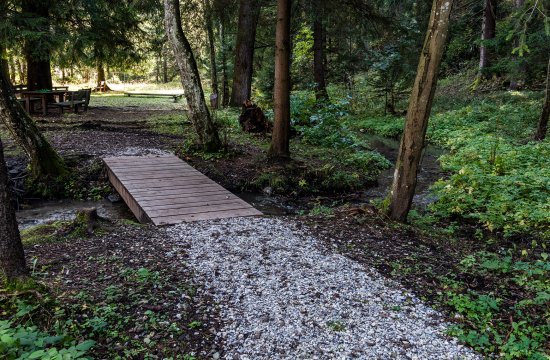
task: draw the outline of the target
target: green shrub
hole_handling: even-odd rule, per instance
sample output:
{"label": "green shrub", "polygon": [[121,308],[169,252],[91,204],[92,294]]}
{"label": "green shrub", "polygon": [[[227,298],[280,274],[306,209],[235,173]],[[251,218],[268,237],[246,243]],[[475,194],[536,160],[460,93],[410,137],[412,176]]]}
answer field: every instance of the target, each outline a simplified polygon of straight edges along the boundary
{"label": "green shrub", "polygon": [[[521,258],[516,259],[511,255],[515,252],[510,250],[503,254],[482,251],[466,256],[460,263],[460,270],[468,277],[482,278],[500,283],[500,289],[494,289],[499,295],[493,293],[485,294],[470,290],[465,293],[457,293],[454,287],[445,293],[446,302],[456,314],[455,318],[459,323],[451,327],[450,334],[457,337],[475,349],[484,353],[496,353],[505,359],[546,359],[545,346],[550,335],[550,327],[548,323],[550,298],[550,264],[547,253],[541,253],[539,257],[527,257],[527,253],[523,251]],[[513,301],[509,301],[513,298],[520,293],[520,299]],[[515,293],[509,294],[510,289]]]}
{"label": "green shrub", "polygon": [[522,145],[500,144],[495,151],[495,141],[488,136],[463,147],[453,155],[441,157],[443,169],[455,171],[448,179],[437,182],[433,188],[439,200],[432,205],[432,210],[444,217],[459,215],[464,218],[472,219],[486,227],[489,231],[502,230],[506,236],[516,233],[528,233],[532,231],[548,236],[550,205],[550,169],[546,163],[550,155],[550,143],[543,143]]}
{"label": "green shrub", "polygon": [[0,320],[0,358],[13,360],[18,359],[41,359],[45,360],[70,359],[86,359],[85,355],[96,343],[91,340],[87,340],[81,341],[77,339],[80,336],[72,330],[67,322],[62,321],[61,317],[55,314],[56,320],[52,323],[49,332],[42,331],[33,321],[33,314],[39,310],[40,305],[34,305],[22,300],[18,300],[12,301],[0,301],[4,310],[14,312],[8,319]]}
{"label": "green shrub", "polygon": [[76,344],[72,338],[66,335],[52,335],[39,331],[36,326],[29,326],[15,325],[8,321],[0,321],[0,355],[6,359],[39,359],[43,360],[72,359],[86,359],[85,354],[95,345],[95,341],[89,340]]}
{"label": "green shrub", "polygon": [[395,116],[387,115],[389,116],[372,116],[362,119],[354,119],[352,121],[354,129],[364,131],[371,134],[375,134],[391,138],[398,138],[402,134],[404,125],[404,118]]}
{"label": "green shrub", "polygon": [[550,224],[550,167],[547,161],[550,157],[550,142],[520,142],[531,136],[537,115],[537,102],[519,96],[509,95],[509,102],[505,104],[483,102],[475,107],[469,106],[459,110],[435,116],[428,134],[431,140],[450,149],[450,153],[440,158],[443,170],[453,173],[448,179],[439,181],[432,187],[439,200],[430,206],[437,216],[446,218],[456,216],[477,222],[490,231],[502,231],[505,236],[523,233],[534,233],[539,236],[548,237]]}

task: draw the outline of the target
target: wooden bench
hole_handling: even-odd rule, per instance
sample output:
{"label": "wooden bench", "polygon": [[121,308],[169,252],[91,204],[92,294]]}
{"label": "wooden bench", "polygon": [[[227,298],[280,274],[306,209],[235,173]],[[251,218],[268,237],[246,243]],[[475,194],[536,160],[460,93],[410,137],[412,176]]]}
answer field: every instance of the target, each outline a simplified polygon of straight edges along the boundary
{"label": "wooden bench", "polygon": [[70,109],[72,108],[75,113],[79,113],[78,112],[79,107],[81,107],[86,111],[87,111],[90,99],[91,89],[81,89],[75,92],[71,92],[68,99],[65,101],[55,103],[51,103],[50,105],[59,109],[63,113],[65,109]]}
{"label": "wooden bench", "polygon": [[22,97],[22,92],[28,90],[28,88],[26,84],[15,84],[17,85],[12,85],[12,88],[16,97],[18,102],[26,109],[34,109],[35,105],[41,101],[42,100],[38,97],[27,97],[29,98]]}
{"label": "wooden bench", "polygon": [[12,87],[13,89],[16,94],[20,94],[22,91],[26,91],[28,89],[26,84],[15,84],[17,85],[12,85]]}
{"label": "wooden bench", "polygon": [[134,92],[125,92],[123,93],[129,97],[132,96],[158,97],[171,97],[175,100],[173,101],[176,102],[183,97],[183,93],[172,94],[164,93]]}

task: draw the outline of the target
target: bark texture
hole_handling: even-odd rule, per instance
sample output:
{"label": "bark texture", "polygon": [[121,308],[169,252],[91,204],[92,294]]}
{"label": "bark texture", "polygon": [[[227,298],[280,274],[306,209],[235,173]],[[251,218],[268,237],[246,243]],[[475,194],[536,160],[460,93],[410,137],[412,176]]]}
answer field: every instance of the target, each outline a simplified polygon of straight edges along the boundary
{"label": "bark texture", "polygon": [[106,80],[105,70],[102,62],[98,60],[97,63],[97,79],[96,83],[98,87],[101,86],[102,82],[104,83]]}
{"label": "bark texture", "polygon": [[163,83],[167,83],[169,82],[168,71],[168,52],[167,45],[165,44],[163,44],[162,55],[162,65],[163,79]]}
{"label": "bark texture", "polygon": [[181,79],[189,109],[189,116],[194,126],[199,138],[199,142],[205,151],[218,151],[221,147],[221,142],[216,128],[212,120],[206,104],[197,66],[192,50],[189,43],[182,30],[179,4],[179,0],[164,0],[165,20],[166,31],[168,38],[172,45],[175,57],[180,73]]}
{"label": "bark texture", "polygon": [[449,18],[453,0],[434,0],[426,36],[420,58],[415,81],[409,103],[404,132],[402,138],[391,191],[391,202],[389,208],[389,218],[400,221],[406,221],[415,191],[421,155],[424,145],[425,136],[437,82],[438,71],[446,42],[449,24]]}
{"label": "bark texture", "polygon": [[483,19],[482,26],[482,34],[481,38],[482,42],[480,48],[480,57],[479,70],[481,74],[489,66],[490,62],[490,56],[484,43],[484,41],[489,40],[495,38],[496,30],[496,12],[497,0],[485,0]]}
{"label": "bark texture", "polygon": [[535,134],[535,140],[541,141],[545,139],[548,127],[548,123],[550,112],[550,59],[549,59],[547,71],[546,85],[545,96],[543,106],[536,133]]}
{"label": "bark texture", "polygon": [[0,139],[0,278],[4,277],[10,280],[23,277],[29,274],[26,266],[24,252],[20,237],[15,215],[15,211],[12,204],[8,182],[8,174],[4,158],[2,143]]}
{"label": "bark texture", "polygon": [[35,19],[40,19],[40,24],[38,29],[32,29],[36,32],[40,31],[41,36],[34,36],[30,39],[27,39],[24,46],[24,53],[27,64],[27,84],[29,90],[52,89],[52,82],[50,60],[51,53],[48,42],[45,38],[49,36],[49,13],[50,1],[22,0],[22,12]]}
{"label": "bark texture", "polygon": [[324,20],[325,5],[324,0],[318,0],[313,3],[313,38],[314,42],[313,46],[314,54],[314,70],[315,92],[317,101],[324,101],[328,100],[328,96],[326,88],[325,73],[325,54],[326,34]]}
{"label": "bark texture", "polygon": [[220,29],[219,27],[220,36],[221,48],[220,46],[221,58],[222,84],[222,106],[225,107],[229,105],[230,98],[229,97],[229,87],[227,69],[227,55],[226,46],[225,25],[220,21]]}
{"label": "bark texture", "polygon": [[[526,71],[524,64],[518,64],[520,61],[517,55],[513,53],[512,58],[513,62],[515,63],[517,74],[514,75],[514,78],[511,79],[509,87],[510,90],[517,90],[520,86],[523,81],[524,75]],[[525,0],[516,0],[515,3],[516,8],[519,10],[523,8],[525,4]],[[519,40],[516,36],[516,39],[514,39],[513,46],[515,48],[519,46]]]}
{"label": "bark texture", "polygon": [[66,171],[63,161],[39,130],[34,122],[21,106],[17,100],[9,82],[4,72],[0,72],[0,119],[16,141],[23,149],[30,159],[32,173],[35,178],[54,178],[64,174]]}
{"label": "bark texture", "polygon": [[290,12],[291,0],[277,0],[277,7],[276,43],[275,58],[275,73],[274,96],[274,126],[271,145],[268,156],[275,158],[286,158],[290,157],[289,144],[290,120],[290,75],[289,71],[290,59]]}
{"label": "bark texture", "polygon": [[238,27],[236,45],[236,55],[234,65],[233,82],[230,105],[235,106],[240,106],[251,97],[251,90],[253,70],[253,62],[254,48],[256,33],[256,29],[260,13],[261,5],[261,1],[257,0],[240,0]]}
{"label": "bark texture", "polygon": [[215,42],[212,19],[212,8],[209,3],[209,0],[203,0],[205,16],[205,25],[207,33],[209,46],[210,64],[211,85],[212,95],[215,95],[217,101],[212,102],[212,106],[217,109],[219,89],[217,71],[216,57]]}

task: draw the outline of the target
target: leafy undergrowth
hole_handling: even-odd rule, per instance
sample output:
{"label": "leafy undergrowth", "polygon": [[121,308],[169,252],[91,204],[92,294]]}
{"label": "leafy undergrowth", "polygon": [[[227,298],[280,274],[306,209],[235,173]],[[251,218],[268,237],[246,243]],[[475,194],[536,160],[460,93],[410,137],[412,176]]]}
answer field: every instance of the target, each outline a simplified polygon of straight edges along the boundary
{"label": "leafy undergrowth", "polygon": [[[369,206],[356,208],[344,207],[331,210],[329,217],[324,213],[306,218],[314,232],[325,241],[330,249],[336,248],[348,256],[369,266],[374,266],[381,272],[399,281],[423,299],[430,302],[447,313],[453,323],[448,332],[476,350],[488,356],[497,356],[507,359],[547,359],[550,354],[550,260],[546,243],[533,242],[520,247],[511,242],[495,241],[481,241],[466,234],[452,236],[435,226],[425,227],[423,231],[414,226],[404,226],[391,223],[374,208]],[[417,225],[423,219],[417,218]]]}
{"label": "leafy undergrowth", "polygon": [[300,195],[347,192],[357,190],[374,183],[380,171],[390,167],[391,163],[380,154],[370,149],[368,143],[352,135],[350,131],[342,127],[338,120],[343,110],[341,105],[336,104],[307,115],[310,123],[296,127],[298,134],[291,139],[291,149],[292,159],[285,162],[274,162],[267,159],[267,153],[270,143],[269,137],[261,134],[251,134],[243,133],[238,124],[238,112],[231,109],[218,111],[213,114],[219,127],[225,150],[219,153],[212,154],[202,152],[196,148],[194,130],[188,122],[179,116],[173,115],[152,118],[147,121],[154,131],[167,134],[182,135],[186,140],[177,153],[204,173],[230,189],[238,191],[261,191],[267,188],[271,193]]}
{"label": "leafy undergrowth", "polygon": [[218,320],[215,314],[204,311],[206,301],[196,296],[196,286],[190,280],[192,276],[182,262],[181,255],[164,242],[157,229],[118,225],[109,235],[63,238],[56,241],[36,243],[25,250],[31,259],[33,285],[23,289],[6,288],[0,291],[0,358],[15,359],[35,358],[39,359],[92,358],[125,359],[154,358],[192,359],[212,356],[214,329]]}
{"label": "leafy undergrowth", "polygon": [[[428,141],[450,150],[440,158],[442,169],[449,173],[448,177],[437,182],[432,188],[437,200],[429,206],[426,214],[411,213],[411,219],[416,228],[425,231],[426,235],[419,236],[413,232],[401,235],[410,240],[410,244],[404,244],[394,236],[390,242],[396,246],[398,254],[382,260],[383,252],[365,248],[377,243],[356,239],[357,244],[347,244],[375,254],[375,265],[426,296],[450,312],[456,323],[449,332],[482,353],[496,355],[511,359],[517,358],[544,359],[550,356],[550,265],[548,243],[550,236],[550,170],[548,159],[550,155],[550,142],[531,142],[541,105],[540,93],[499,92],[486,94],[466,101],[448,99],[449,104],[434,107],[427,134]],[[402,131],[403,119],[398,117],[370,117],[353,123],[353,129],[397,137]]]}
{"label": "leafy undergrowth", "polygon": [[6,359],[86,359],[90,349],[96,345],[95,341],[89,339],[85,332],[75,331],[70,324],[72,320],[67,318],[60,308],[61,303],[44,290],[40,291],[35,288],[37,286],[29,284],[23,287],[19,286],[6,289],[0,289],[0,306],[3,310],[0,314],[0,357]]}
{"label": "leafy undergrowth", "polygon": [[432,206],[433,213],[442,218],[458,217],[476,222],[491,233],[502,233],[504,237],[518,236],[529,234],[535,238],[550,239],[550,167],[547,160],[550,156],[550,141],[536,142],[530,141],[538,114],[538,101],[506,93],[504,104],[493,101],[484,102],[474,107],[467,107],[435,117],[433,127],[429,133],[429,137],[452,151],[441,159],[442,168],[452,173],[449,179],[438,182],[434,187],[435,195],[441,199]]}
{"label": "leafy undergrowth", "polygon": [[101,159],[88,156],[80,156],[68,156],[64,158],[68,170],[66,174],[54,179],[36,179],[31,177],[27,177],[24,185],[24,197],[36,197],[44,199],[68,198],[78,200],[99,200],[111,193],[112,189],[104,172],[104,165]]}
{"label": "leafy undergrowth", "polygon": [[[478,224],[480,237],[484,232],[501,237],[532,237],[543,239],[550,239],[550,167],[547,160],[550,156],[550,144],[548,140],[541,142],[531,141],[541,107],[540,93],[500,92],[481,96],[467,104],[458,101],[456,110],[450,110],[446,107],[435,108],[428,128],[427,137],[430,142],[448,149],[449,153],[441,157],[441,167],[451,176],[436,183],[433,190],[437,200],[430,208],[435,220],[451,221]],[[398,136],[402,133],[403,117],[368,117],[357,121],[349,120],[353,128],[387,136]]]}

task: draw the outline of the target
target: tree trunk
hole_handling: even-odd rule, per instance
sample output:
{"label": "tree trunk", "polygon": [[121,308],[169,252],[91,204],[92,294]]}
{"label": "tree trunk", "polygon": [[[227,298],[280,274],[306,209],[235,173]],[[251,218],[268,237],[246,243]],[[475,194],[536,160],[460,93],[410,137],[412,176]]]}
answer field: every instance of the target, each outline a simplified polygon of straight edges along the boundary
{"label": "tree trunk", "polygon": [[537,129],[535,136],[535,140],[541,141],[545,139],[547,131],[550,112],[550,59],[549,59],[547,71],[546,86],[545,97],[542,110]]}
{"label": "tree trunk", "polygon": [[160,75],[161,71],[160,67],[161,67],[162,56],[160,52],[159,53],[157,59],[156,57],[155,66],[155,81],[156,83],[160,83]]}
{"label": "tree trunk", "polygon": [[25,84],[26,76],[25,78],[26,70],[24,66],[24,62],[18,59],[16,61],[16,70],[18,74],[19,80],[19,84]]}
{"label": "tree trunk", "polygon": [[49,1],[22,0],[22,12],[31,17],[34,23],[39,23],[31,30],[41,35],[26,39],[24,47],[24,53],[27,64],[27,85],[29,90],[52,89],[52,81],[50,61],[51,50],[48,43],[47,37],[49,37],[49,9],[50,5]]}
{"label": "tree trunk", "polygon": [[41,61],[33,60],[33,56],[27,57],[27,61],[28,65],[27,70],[27,82],[28,90],[33,90],[52,89],[52,80],[51,75],[50,64],[49,60],[47,61]]}
{"label": "tree trunk", "polygon": [[11,74],[8,60],[4,58],[2,58],[0,62],[1,71],[2,71],[6,74],[6,78],[11,80]]}
{"label": "tree trunk", "polygon": [[485,0],[483,19],[482,26],[482,34],[481,39],[480,54],[479,71],[482,76],[485,76],[484,71],[489,66],[490,62],[490,55],[487,50],[485,43],[485,41],[495,38],[496,30],[496,12],[497,0]]}
{"label": "tree trunk", "polygon": [[210,64],[211,84],[212,96],[215,96],[216,100],[212,102],[212,107],[216,109],[219,102],[218,97],[219,91],[216,60],[215,39],[213,30],[212,15],[212,9],[209,3],[209,0],[203,0],[205,16],[205,26],[206,28],[209,46]]}
{"label": "tree trunk", "polygon": [[409,103],[404,132],[402,138],[391,191],[391,202],[388,210],[390,218],[400,221],[406,221],[415,191],[418,170],[424,143],[427,126],[437,82],[438,70],[444,50],[448,31],[450,14],[453,0],[434,0],[427,33],[421,53],[415,81]]}
{"label": "tree trunk", "polygon": [[163,46],[163,54],[162,59],[163,57],[163,65],[162,63],[163,69],[163,81],[164,83],[168,83],[169,82],[168,71],[168,52],[166,44],[164,45]]}
{"label": "tree trunk", "polygon": [[11,57],[10,55],[9,62],[9,66],[10,70],[9,73],[9,77],[12,84],[17,84],[17,78],[16,80],[17,72],[15,60],[12,55]]}
{"label": "tree trunk", "polygon": [[198,70],[192,50],[189,43],[182,30],[179,4],[179,0],[164,0],[165,20],[166,33],[172,44],[173,50],[180,72],[181,79],[189,109],[189,115],[198,135],[199,142],[205,151],[213,152],[218,151],[221,147],[221,142],[216,128],[212,120],[206,104]]}
{"label": "tree trunk", "polygon": [[102,81],[104,85],[105,80],[106,82],[105,70],[102,61],[98,60],[97,63],[96,67],[97,73],[97,79],[96,83],[98,87],[102,85]]}
{"label": "tree trunk", "polygon": [[[4,71],[8,76],[10,78],[9,74],[13,74],[10,72],[7,49],[4,44],[0,43],[0,71]],[[0,0],[0,23],[7,22],[7,16],[8,4],[6,0]],[[4,25],[0,30],[0,39],[4,39],[8,36],[5,33]]]}
{"label": "tree trunk", "polygon": [[290,76],[289,72],[290,54],[290,12],[291,0],[277,0],[277,7],[276,43],[275,62],[274,108],[274,126],[271,145],[268,156],[276,158],[286,158],[290,157],[289,144],[290,116]]}
{"label": "tree trunk", "polygon": [[317,101],[324,101],[328,100],[328,96],[326,88],[325,75],[325,55],[326,33],[324,23],[324,15],[325,5],[324,0],[318,0],[313,3],[313,37],[314,43],[313,47],[314,53],[314,70],[315,92]]}
{"label": "tree trunk", "polygon": [[233,83],[231,96],[230,105],[235,106],[240,106],[251,97],[251,91],[253,68],[253,59],[255,42],[256,30],[261,8],[261,1],[257,0],[240,0],[238,27],[236,46],[236,55],[234,65]]}
{"label": "tree trunk", "polygon": [[[512,58],[513,63],[515,63],[516,67],[517,74],[514,74],[514,78],[511,79],[509,87],[509,90],[517,90],[521,81],[523,80],[526,70],[524,64],[519,63],[518,55],[514,54],[513,53]],[[516,0],[515,2],[516,10],[521,10],[525,4],[525,0]],[[513,43],[513,47],[515,48],[519,46],[519,40],[516,36]]]}
{"label": "tree trunk", "polygon": [[23,247],[21,241],[19,232],[8,183],[8,174],[4,158],[2,143],[0,139],[0,281],[3,276],[9,280],[13,280],[24,277],[28,275],[28,270],[25,263],[25,259]]}
{"label": "tree trunk", "polygon": [[226,108],[229,104],[230,99],[229,96],[229,88],[227,70],[227,56],[226,52],[225,33],[225,26],[221,21],[220,26],[220,35],[221,45],[220,49],[221,53],[222,81],[222,106]]}
{"label": "tree trunk", "polygon": [[13,137],[29,157],[33,176],[37,178],[55,178],[65,173],[66,171],[63,161],[45,138],[40,132],[33,121],[21,106],[17,100],[9,82],[4,72],[0,72],[0,119],[5,125]]}

